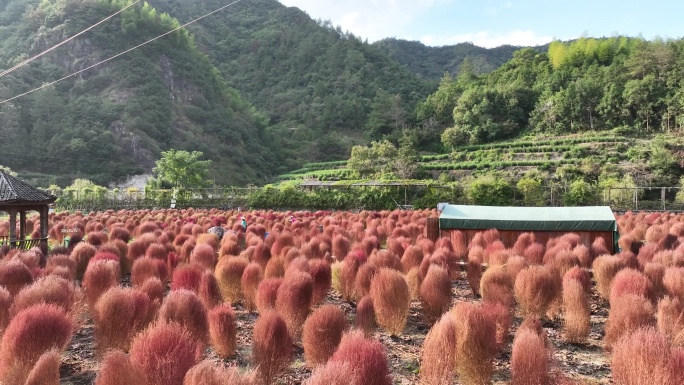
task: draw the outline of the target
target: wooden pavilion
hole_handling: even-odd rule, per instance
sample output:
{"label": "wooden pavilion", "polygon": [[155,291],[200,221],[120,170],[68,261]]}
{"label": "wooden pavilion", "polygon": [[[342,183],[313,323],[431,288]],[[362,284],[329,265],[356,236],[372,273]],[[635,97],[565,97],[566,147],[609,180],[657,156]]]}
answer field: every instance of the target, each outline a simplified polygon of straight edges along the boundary
{"label": "wooden pavilion", "polygon": [[[39,190],[1,170],[0,172],[0,210],[9,214],[9,235],[4,237],[0,236],[0,247],[8,243],[11,249],[17,248],[26,250],[39,245],[43,251],[47,251],[49,205],[55,202],[56,197],[44,191]],[[30,211],[37,211],[40,215],[40,238],[36,239],[26,239],[26,213]],[[19,215],[19,233],[17,234],[16,228],[17,212]]]}

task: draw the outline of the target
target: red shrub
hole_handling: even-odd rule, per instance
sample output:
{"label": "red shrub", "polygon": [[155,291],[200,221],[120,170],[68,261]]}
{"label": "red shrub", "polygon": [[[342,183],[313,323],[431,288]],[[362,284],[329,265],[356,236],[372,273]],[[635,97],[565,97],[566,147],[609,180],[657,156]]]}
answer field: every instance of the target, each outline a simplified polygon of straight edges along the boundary
{"label": "red shrub", "polygon": [[415,267],[419,267],[423,259],[423,252],[419,246],[412,245],[407,247],[402,256],[401,261],[404,273],[408,273],[411,269]]}
{"label": "red shrub", "polygon": [[237,331],[236,318],[230,305],[224,304],[216,307],[208,312],[209,332],[211,345],[216,353],[221,357],[225,359],[229,358],[235,353],[236,347]]}
{"label": "red shrub", "polygon": [[646,264],[652,261],[655,255],[660,249],[657,243],[648,243],[639,249],[637,256],[639,265],[643,267]]}
{"label": "red shrub", "polygon": [[597,237],[593,242],[590,248],[591,253],[592,257],[592,261],[593,263],[593,258],[595,258],[601,255],[610,254],[610,253],[605,243],[605,239],[601,237]]}
{"label": "red shrub", "polygon": [[369,294],[370,290],[370,285],[373,278],[377,272],[379,268],[374,265],[370,263],[365,264],[361,265],[356,274],[354,284],[354,298],[358,300],[365,296]]}
{"label": "red shrub", "polygon": [[563,278],[563,282],[570,280],[574,280],[580,283],[586,293],[589,294],[591,291],[591,277],[588,271],[583,268],[576,266],[564,274]]}
{"label": "red shrub", "polygon": [[586,268],[590,268],[593,261],[592,254],[591,256],[591,251],[588,247],[583,244],[579,244],[574,248],[572,252],[577,258],[579,262],[579,266]]}
{"label": "red shrub", "polygon": [[262,382],[267,385],[273,383],[279,375],[286,370],[292,359],[293,353],[292,345],[293,343],[288,332],[288,327],[284,320],[276,313],[271,311],[267,311],[259,316],[254,324],[253,335],[252,358],[257,371],[258,376]]}
{"label": "red shrub", "polygon": [[271,247],[271,256],[279,256],[284,257],[283,251],[288,247],[294,247],[295,245],[294,239],[292,233],[286,232],[276,235],[275,241]]}
{"label": "red shrub", "polygon": [[221,246],[219,250],[219,260],[227,256],[237,256],[241,253],[241,248],[237,240],[233,238],[224,238]]}
{"label": "red shrub", "polygon": [[[68,255],[51,255],[47,260],[45,273],[48,275],[58,275],[68,280],[74,280],[76,275],[76,262],[71,259]],[[0,271],[2,268],[0,265]]]}
{"label": "red shrub", "polygon": [[97,231],[95,232],[91,232],[87,234],[87,242],[92,245],[96,247],[98,247],[108,241],[108,234],[101,231]]}
{"label": "red shrub", "polygon": [[507,342],[512,321],[512,317],[511,310],[499,303],[483,303],[481,306],[486,318],[494,320],[496,325],[496,343],[498,351],[502,350],[504,346]]}
{"label": "red shrub", "polygon": [[427,274],[423,280],[420,289],[420,298],[424,315],[430,323],[434,322],[451,306],[451,280],[446,269],[433,264],[429,269]]}
{"label": "red shrub", "polygon": [[120,240],[127,244],[130,240],[130,235],[128,231],[124,228],[122,227],[114,227],[110,229],[109,233],[109,237],[110,241],[113,240]]}
{"label": "red shrub", "polygon": [[511,362],[511,369],[512,385],[550,385],[552,382],[549,374],[550,368],[550,354],[546,347],[543,339],[536,333],[528,329],[520,329],[516,334],[512,347]]}
{"label": "red shrub", "polygon": [[12,296],[16,295],[21,289],[33,282],[34,277],[28,267],[22,263],[16,260],[12,260],[6,262],[0,261],[0,285],[6,288]]}
{"label": "red shrub", "polygon": [[0,382],[9,383],[8,376],[19,375],[19,378],[27,378],[28,372],[37,362],[40,356],[52,349],[63,350],[71,339],[74,329],[73,321],[62,309],[54,305],[41,303],[20,311],[10,322],[3,335],[0,347]]}
{"label": "red shrub", "polygon": [[657,324],[659,331],[663,333],[673,345],[680,345],[684,344],[684,303],[677,298],[665,297],[658,302]]}
{"label": "red shrub", "polygon": [[82,284],[88,305],[92,310],[98,298],[106,291],[110,288],[118,285],[120,280],[120,267],[118,261],[110,260],[97,260],[89,264],[85,272]]}
{"label": "red shrub", "polygon": [[346,301],[350,301],[354,299],[354,284],[356,275],[360,266],[359,259],[353,254],[349,254],[342,263],[339,272],[339,287],[342,298]]}
{"label": "red shrub", "polygon": [[306,385],[349,385],[349,380],[353,375],[353,368],[348,364],[340,362],[329,363],[313,371],[311,376],[308,381],[305,382]]}
{"label": "red shrub", "polygon": [[81,279],[87,267],[89,260],[95,255],[97,251],[95,247],[87,243],[81,242],[76,245],[71,253],[70,258],[76,262],[76,277]]}
{"label": "red shrub", "polygon": [[515,296],[521,308],[522,316],[535,315],[541,317],[548,311],[552,304],[561,293],[561,283],[555,271],[550,266],[538,266],[534,265],[520,271],[514,284]]}
{"label": "red shrub", "polygon": [[301,334],[303,325],[309,313],[312,300],[313,290],[313,279],[309,274],[301,272],[294,272],[285,277],[277,292],[277,296],[275,306],[276,311],[280,314],[285,321],[291,336],[294,340],[298,339]]}
{"label": "red shrub", "polygon": [[165,299],[159,312],[158,319],[169,323],[172,322],[177,323],[187,329],[193,337],[205,344],[208,342],[208,328],[207,311],[199,298],[195,292],[185,289],[179,289],[169,293]]}
{"label": "red shrub", "polygon": [[137,288],[139,291],[147,295],[150,301],[156,301],[161,303],[165,295],[165,287],[160,280],[156,277],[151,277],[146,280]]}
{"label": "red shrub", "polygon": [[110,350],[104,357],[94,385],[119,385],[142,384],[146,384],[146,380],[145,375],[141,367],[133,363],[125,353],[119,350]]}
{"label": "red shrub", "polygon": [[[207,269],[213,269],[216,262],[216,254],[213,247],[209,244],[205,243],[198,243],[196,247],[193,250],[190,256],[190,262],[194,263]],[[209,235],[215,238],[212,234],[207,234]]]}
{"label": "red shrub", "polygon": [[478,255],[471,252],[468,257],[468,261],[466,269],[468,283],[473,293],[473,295],[478,296],[480,295],[480,287],[482,275],[482,260]]}
{"label": "red shrub", "polygon": [[390,385],[392,384],[387,357],[383,346],[379,341],[365,338],[362,332],[358,331],[351,331],[343,335],[338,348],[330,359],[329,364],[341,363],[349,365],[353,370],[350,377],[348,379],[348,383],[360,384],[385,385]]}
{"label": "red shrub", "polygon": [[0,286],[0,336],[1,336],[5,328],[9,323],[10,319],[10,309],[13,300],[11,294],[4,287]]}
{"label": "red shrub", "polygon": [[226,384],[235,385],[256,385],[256,380],[252,374],[241,375],[237,367],[225,367],[212,361],[206,360],[191,368],[187,373],[184,380],[183,385],[222,385]]}
{"label": "red shrub", "polygon": [[194,237],[190,237],[183,243],[180,249],[180,259],[185,262],[189,262],[192,252],[196,246],[196,238]]}
{"label": "red shrub", "polygon": [[503,267],[497,266],[491,266],[483,273],[480,283],[480,292],[483,302],[501,303],[508,308],[512,308],[514,306],[515,302],[513,291],[513,283]]}
{"label": "red shrub", "polygon": [[648,277],[652,284],[655,295],[659,298],[665,295],[666,290],[663,284],[663,280],[666,268],[660,263],[647,263],[644,267],[644,275]]}
{"label": "red shrub", "polygon": [[131,361],[141,366],[146,377],[148,385],[182,385],[186,372],[192,367],[198,363],[202,352],[202,344],[196,340],[181,326],[173,323],[168,324],[159,323],[136,336],[132,343],[130,356]]}
{"label": "red shrub", "polygon": [[156,242],[154,242],[147,247],[145,253],[145,257],[166,261],[168,256],[169,251],[167,247],[163,244]]}
{"label": "red shrub", "polygon": [[28,375],[28,377],[24,383],[24,385],[60,385],[60,364],[61,356],[59,350],[53,349],[41,355],[33,368]]}
{"label": "red shrub", "polygon": [[651,326],[656,326],[656,321],[654,315],[654,309],[650,301],[642,296],[628,294],[618,297],[615,301],[611,303],[611,306],[608,319],[606,323],[604,342],[605,340],[606,349],[611,350],[616,342],[624,335],[628,335],[640,327]]}
{"label": "red shrub", "polygon": [[302,342],[304,349],[304,357],[307,364],[312,368],[321,365],[325,364],[335,351],[342,337],[343,332],[347,329],[348,325],[345,315],[339,307],[335,305],[325,305],[312,312],[305,322],[303,329]]}
{"label": "red shrub", "polygon": [[615,276],[611,283],[610,298],[611,305],[618,297],[631,294],[643,296],[654,304],[656,303],[656,298],[651,281],[643,274],[635,270],[629,268],[620,270]]}
{"label": "red shrub", "polygon": [[530,232],[526,232],[528,233],[523,233],[519,235],[516,241],[513,246],[513,251],[518,255],[523,256],[526,249],[535,242],[535,238],[534,233]]}
{"label": "red shrub", "polygon": [[163,281],[167,279],[168,273],[168,269],[162,260],[146,257],[136,259],[131,268],[131,281],[134,286],[139,286],[149,278],[151,277],[155,277]]}
{"label": "red shrub", "polygon": [[563,326],[565,337],[567,341],[575,343],[581,343],[585,342],[589,335],[590,329],[590,310],[586,291],[581,282],[574,279],[564,279],[562,292],[563,302],[563,317],[564,321]]}
{"label": "red shrub", "polygon": [[679,298],[681,302],[684,301],[684,267],[671,267],[666,269],[663,278],[663,285],[668,295]]}
{"label": "red shrub", "polygon": [[381,268],[372,280],[370,288],[370,297],[372,298],[377,324],[393,335],[398,335],[402,333],[407,320],[411,298],[407,282],[401,274],[395,270],[387,268]]}
{"label": "red shrub", "polygon": [[143,293],[130,288],[114,287],[105,292],[95,304],[93,318],[95,326],[95,339],[98,351],[102,353],[109,349],[117,349],[128,351],[133,337],[147,326],[154,316],[149,298]]}
{"label": "red shrub", "polygon": [[341,235],[335,235],[332,240],[332,255],[339,260],[343,259],[350,251],[350,244],[349,240],[345,237]]}
{"label": "red shrub", "polygon": [[242,298],[241,281],[242,276],[245,269],[249,263],[249,259],[242,257],[224,257],[217,263],[215,270],[215,274],[222,292],[223,297],[226,302],[232,303]]}
{"label": "red shrub", "polygon": [[38,280],[21,290],[14,298],[13,304],[10,313],[12,317],[21,311],[35,305],[42,303],[52,304],[60,308],[66,313],[73,312],[73,314],[78,314],[80,310],[76,306],[80,300],[80,293],[76,286],[72,283],[60,277],[54,276],[48,276]]}
{"label": "red shrub", "polygon": [[310,272],[314,283],[312,304],[317,304],[323,301],[327,296],[332,284],[332,272],[330,264],[326,261],[321,259],[317,259],[309,261]]}
{"label": "red shrub", "polygon": [[635,385],[648,384],[669,384],[669,371],[667,367],[670,357],[670,349],[666,339],[653,328],[643,328],[630,333],[626,333],[624,338],[617,341],[613,350],[611,368],[615,384]]}
{"label": "red shrub", "polygon": [[603,255],[595,259],[592,265],[593,267],[594,278],[596,281],[596,288],[600,296],[605,299],[608,300],[610,296],[610,289],[612,281],[615,276],[624,266],[624,262],[617,256]]}
{"label": "red shrub", "polygon": [[198,291],[198,296],[207,310],[209,310],[216,306],[220,305],[223,301],[218,282],[216,278],[211,270],[205,270],[202,274]]}
{"label": "red shrub", "polygon": [[256,308],[256,299],[259,285],[263,278],[263,271],[261,266],[257,263],[252,262],[247,265],[244,270],[241,279],[241,290],[245,299],[245,306],[248,311],[254,311]]}
{"label": "red shrub", "polygon": [[481,305],[464,302],[460,302],[452,310],[456,316],[457,345],[456,352],[456,368],[462,383],[490,383],[493,370],[493,359],[497,353],[496,330],[496,323],[492,316],[484,311]]}
{"label": "red shrub", "polygon": [[283,280],[282,278],[266,278],[259,283],[255,299],[255,304],[259,313],[262,313],[270,309],[275,309],[277,294]]}
{"label": "red shrub", "polygon": [[203,268],[194,264],[182,265],[173,271],[171,286],[171,291],[185,289],[193,291],[197,293],[200,285],[203,272]]}
{"label": "red shrub", "polygon": [[368,336],[372,335],[376,325],[375,311],[372,300],[370,296],[364,296],[358,303],[356,309],[355,322],[355,326],[362,331]]}
{"label": "red shrub", "polygon": [[536,264],[542,264],[544,255],[545,255],[546,249],[542,244],[538,243],[533,243],[524,250],[523,255],[527,261],[529,265]]}
{"label": "red shrub", "polygon": [[428,333],[423,344],[421,356],[420,376],[421,384],[451,384],[455,373],[456,359],[456,340],[457,336],[455,315],[451,312],[443,315],[432,327]]}

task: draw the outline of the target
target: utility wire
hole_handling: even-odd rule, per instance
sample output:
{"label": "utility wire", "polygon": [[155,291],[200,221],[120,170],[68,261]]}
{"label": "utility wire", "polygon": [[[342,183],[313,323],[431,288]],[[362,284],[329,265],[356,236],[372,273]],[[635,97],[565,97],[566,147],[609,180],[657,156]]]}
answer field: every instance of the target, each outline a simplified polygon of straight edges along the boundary
{"label": "utility wire", "polygon": [[59,82],[77,75],[102,64],[121,56],[170,34],[176,31],[196,22],[242,1],[243,0],[236,0],[232,2],[204,15],[197,18],[163,34],[142,43],[113,56],[71,74],[49,83],[44,84],[41,86],[26,92],[22,93],[11,98],[0,101],[0,105],[1,105],[16,99],[30,94],[53,85]]}
{"label": "utility wire", "polygon": [[70,41],[105,22],[117,15],[121,13],[138,3],[141,0],[137,0],[132,3],[111,15],[104,19],[80,32],[73,36],[50,48],[20,63],[11,68],[0,73],[0,77],[2,77],[39,58]]}

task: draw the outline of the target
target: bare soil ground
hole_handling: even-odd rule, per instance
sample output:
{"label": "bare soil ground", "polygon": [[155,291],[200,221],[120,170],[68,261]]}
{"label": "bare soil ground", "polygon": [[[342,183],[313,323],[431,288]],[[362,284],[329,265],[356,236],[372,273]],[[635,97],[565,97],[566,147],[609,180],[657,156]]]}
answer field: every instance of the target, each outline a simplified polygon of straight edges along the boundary
{"label": "bare soil ground", "polygon": [[[592,328],[589,340],[583,345],[569,344],[562,339],[562,320],[546,321],[543,325],[554,348],[555,370],[567,377],[585,384],[612,384],[609,355],[604,351],[603,339],[605,323],[608,315],[607,303],[594,293],[591,298],[591,314]],[[418,383],[420,362],[421,346],[430,327],[423,318],[420,302],[415,300],[411,305],[411,309],[407,325],[402,336],[394,337],[379,329],[375,333],[375,337],[384,344],[387,349],[394,384],[408,385]],[[94,327],[91,319],[87,317],[75,335],[63,358],[60,370],[62,385],[92,385],[99,369],[93,338]],[[238,303],[234,307],[238,325],[238,353],[226,363],[245,369],[249,368],[251,351],[252,329],[258,314],[248,312]],[[510,380],[510,362],[512,337],[522,319],[517,313],[510,331],[509,341],[494,362],[495,368],[492,384],[508,384]],[[288,371],[280,380],[280,384],[301,384],[310,376],[311,372],[304,363],[302,343],[297,343],[294,348],[295,360]],[[472,293],[466,281],[463,277],[452,284],[453,295],[453,303],[464,301],[479,301]],[[355,305],[344,302],[332,289],[326,302],[339,305],[347,315],[351,324],[354,320]],[[210,359],[219,360],[209,347],[204,355]],[[128,276],[124,280],[123,285],[129,285]],[[456,378],[452,384],[462,384]]]}

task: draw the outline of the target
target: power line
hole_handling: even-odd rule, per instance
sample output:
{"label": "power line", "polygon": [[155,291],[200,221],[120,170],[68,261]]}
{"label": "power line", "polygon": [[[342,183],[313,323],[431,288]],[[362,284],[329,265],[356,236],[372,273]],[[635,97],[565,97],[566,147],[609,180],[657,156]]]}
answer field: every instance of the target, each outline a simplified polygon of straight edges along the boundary
{"label": "power line", "polygon": [[132,3],[111,15],[104,19],[80,32],[75,35],[52,47],[22,62],[9,69],[4,71],[0,74],[0,78],[31,62],[38,58],[43,56],[48,53],[72,40],[90,30],[96,27],[128,9],[138,3],[141,0],[137,0]]}
{"label": "power line", "polygon": [[176,31],[196,22],[242,1],[243,0],[236,0],[232,2],[204,15],[197,18],[163,34],[124,51],[109,58],[101,61],[71,74],[49,83],[43,84],[42,86],[20,94],[11,98],[0,101],[0,105],[1,105],[40,90],[51,86],[59,82],[77,75],[102,64],[121,56],[170,34]]}

